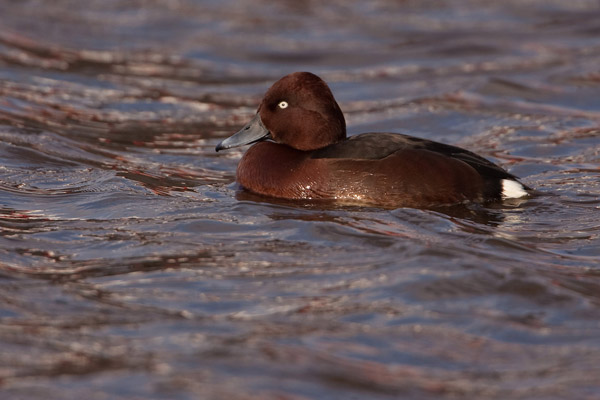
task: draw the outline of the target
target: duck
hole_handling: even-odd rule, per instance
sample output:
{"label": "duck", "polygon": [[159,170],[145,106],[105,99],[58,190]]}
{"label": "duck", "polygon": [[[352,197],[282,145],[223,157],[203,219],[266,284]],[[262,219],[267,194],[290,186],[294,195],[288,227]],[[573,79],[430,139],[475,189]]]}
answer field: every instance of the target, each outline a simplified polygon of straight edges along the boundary
{"label": "duck", "polygon": [[341,203],[396,207],[424,208],[465,203],[487,203],[528,196],[532,189],[520,182],[519,178],[483,157],[460,147],[399,133],[383,132],[367,132],[347,137],[344,115],[331,90],[324,80],[311,72],[295,72],[281,78],[267,90],[254,116],[241,130],[217,144],[216,152],[252,144],[240,159],[236,173],[236,180],[243,189],[259,195],[290,200],[330,200]]}

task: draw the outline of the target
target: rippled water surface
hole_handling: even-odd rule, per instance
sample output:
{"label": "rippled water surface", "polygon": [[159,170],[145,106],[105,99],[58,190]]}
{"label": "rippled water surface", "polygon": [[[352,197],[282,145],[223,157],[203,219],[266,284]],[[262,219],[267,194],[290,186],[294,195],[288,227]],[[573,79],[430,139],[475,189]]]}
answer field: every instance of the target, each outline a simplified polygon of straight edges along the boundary
{"label": "rippled water surface", "polygon": [[[600,9],[596,1],[334,1],[325,3],[288,1],[98,0],[2,0],[0,4],[0,391],[1,399],[554,399],[599,399],[600,395]],[[279,76],[308,69],[327,80],[346,115],[350,134],[372,130],[402,132],[469,148],[501,164],[540,192],[528,200],[501,204],[433,210],[375,208],[278,201],[243,193],[235,183],[235,169],[244,149],[215,153],[215,144],[241,127],[253,114],[263,93]]]}

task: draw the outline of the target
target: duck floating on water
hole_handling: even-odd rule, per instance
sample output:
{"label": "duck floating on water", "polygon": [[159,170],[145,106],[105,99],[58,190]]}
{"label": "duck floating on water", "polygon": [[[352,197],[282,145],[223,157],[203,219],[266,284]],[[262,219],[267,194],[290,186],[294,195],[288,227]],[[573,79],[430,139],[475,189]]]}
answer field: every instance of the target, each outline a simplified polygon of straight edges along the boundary
{"label": "duck floating on water", "polygon": [[347,138],[344,116],[329,87],[320,77],[308,72],[297,72],[285,76],[273,84],[264,96],[253,119],[238,132],[218,144],[216,151],[252,144],[240,161],[237,170],[237,182],[245,189],[261,195],[287,199],[328,199],[345,203],[417,208],[473,202],[482,203],[527,196],[530,189],[516,177],[497,165],[470,151],[454,146],[397,133],[379,132],[363,133]]}

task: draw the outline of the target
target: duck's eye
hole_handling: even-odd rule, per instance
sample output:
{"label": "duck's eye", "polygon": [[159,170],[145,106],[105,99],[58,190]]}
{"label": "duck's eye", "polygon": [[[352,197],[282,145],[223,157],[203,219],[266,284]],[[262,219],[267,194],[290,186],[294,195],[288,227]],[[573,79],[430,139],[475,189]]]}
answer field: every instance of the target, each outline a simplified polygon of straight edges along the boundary
{"label": "duck's eye", "polygon": [[281,101],[280,103],[279,101],[278,107],[282,109],[284,109],[288,107],[288,103],[285,101]]}

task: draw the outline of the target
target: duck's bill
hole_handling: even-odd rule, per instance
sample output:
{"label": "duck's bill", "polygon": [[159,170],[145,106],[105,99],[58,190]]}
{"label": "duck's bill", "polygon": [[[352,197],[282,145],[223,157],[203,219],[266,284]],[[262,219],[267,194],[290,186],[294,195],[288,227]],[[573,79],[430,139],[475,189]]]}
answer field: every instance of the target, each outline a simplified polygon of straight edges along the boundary
{"label": "duck's bill", "polygon": [[216,147],[216,151],[228,149],[250,144],[271,138],[270,133],[263,124],[258,112],[255,117],[239,131],[233,135],[219,143]]}

